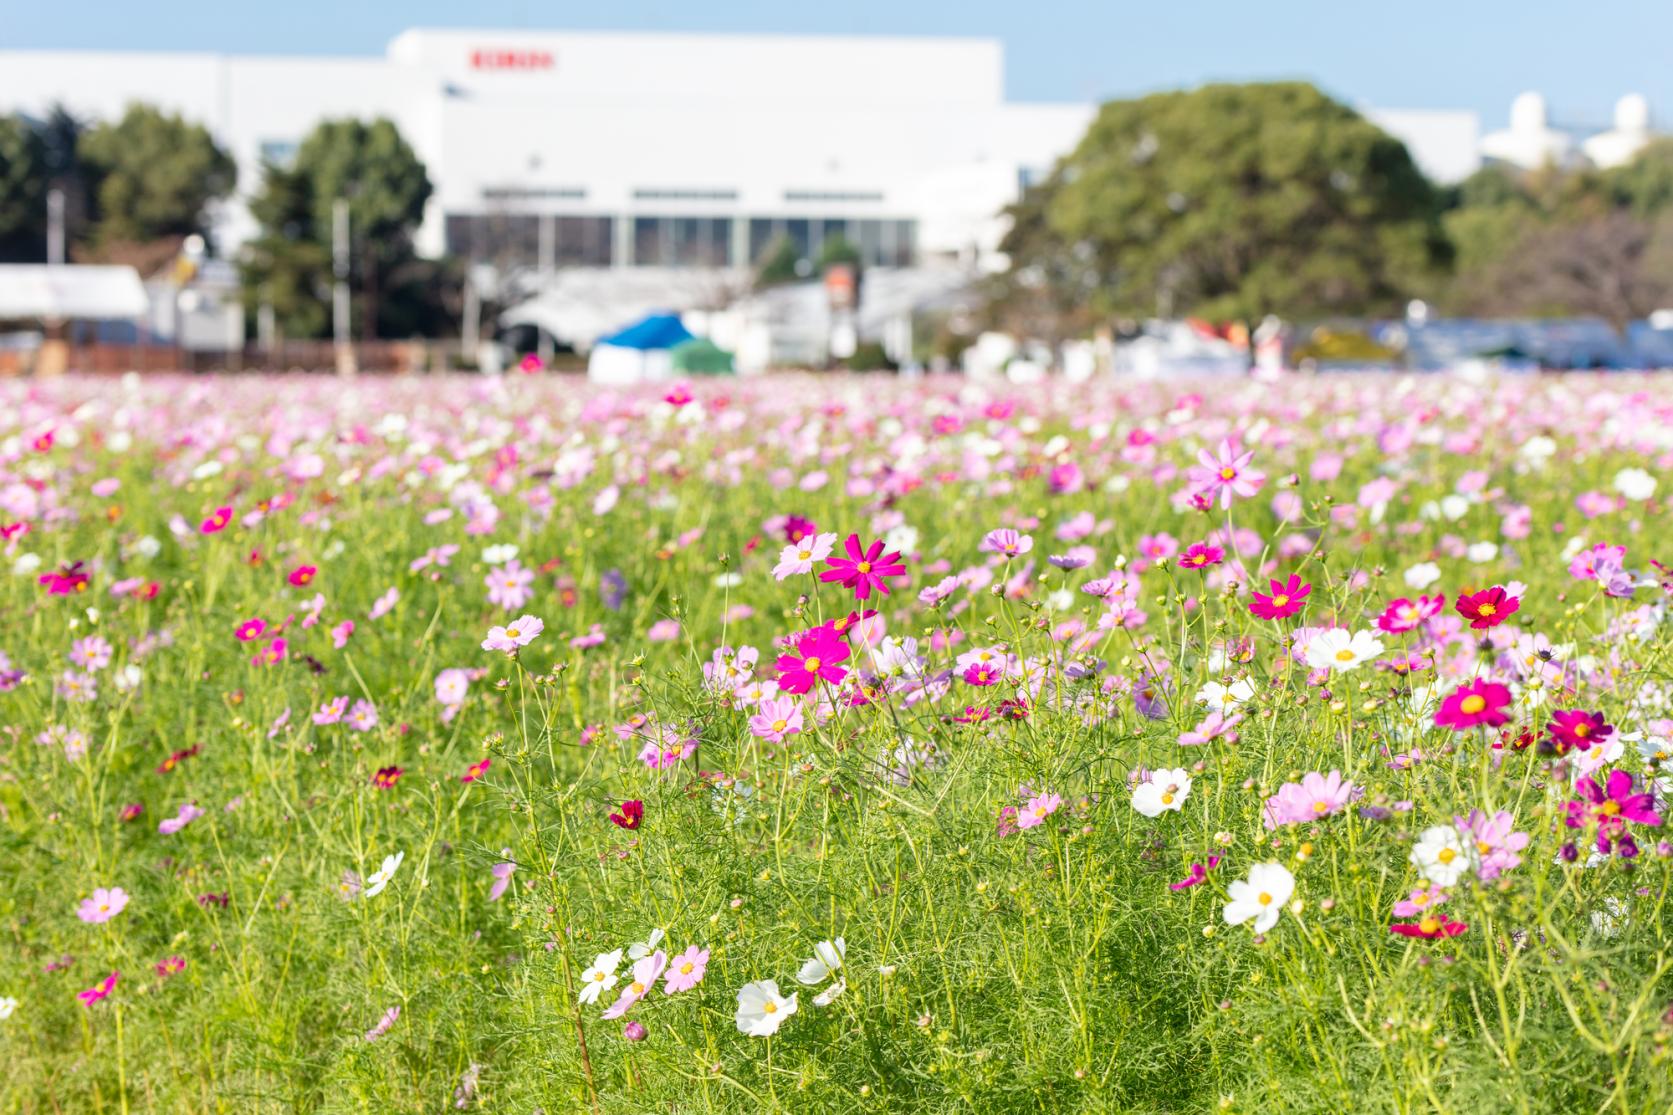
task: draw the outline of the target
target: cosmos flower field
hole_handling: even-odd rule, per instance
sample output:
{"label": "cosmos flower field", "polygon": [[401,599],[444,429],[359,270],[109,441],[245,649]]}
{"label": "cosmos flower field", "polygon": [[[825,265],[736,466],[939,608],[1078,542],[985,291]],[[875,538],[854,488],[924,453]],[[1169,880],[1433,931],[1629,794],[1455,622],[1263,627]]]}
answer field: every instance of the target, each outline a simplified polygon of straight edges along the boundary
{"label": "cosmos flower field", "polygon": [[0,1111],[479,1111],[533,1112],[1669,1111],[1673,1101],[1673,947],[1666,912],[1673,855],[1672,381],[1624,376],[1465,381],[1368,377],[1012,388],[935,379],[775,378],[605,391],[557,378],[151,379],[0,383]]}

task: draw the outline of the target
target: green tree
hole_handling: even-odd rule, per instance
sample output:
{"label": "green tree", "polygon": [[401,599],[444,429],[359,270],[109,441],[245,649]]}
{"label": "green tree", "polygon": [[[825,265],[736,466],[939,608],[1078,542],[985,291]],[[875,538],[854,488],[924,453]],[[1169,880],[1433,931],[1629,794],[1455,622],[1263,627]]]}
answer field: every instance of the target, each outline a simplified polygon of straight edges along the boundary
{"label": "green tree", "polygon": [[47,150],[42,138],[29,122],[16,114],[0,118],[0,261],[19,262],[38,262],[43,258],[46,221],[46,197],[49,180]]}
{"label": "green tree", "polygon": [[781,235],[776,237],[766,246],[756,264],[755,286],[759,289],[802,281],[805,277],[799,269],[800,259],[795,244],[788,236]]}
{"label": "green tree", "polygon": [[1439,197],[1398,140],[1305,82],[1209,86],[1105,104],[1078,146],[1039,188],[1044,232],[1011,244],[1071,257],[1049,261],[1023,250],[1013,251],[1013,272],[1053,268],[1089,289],[1094,311],[1139,317],[1158,312],[1253,322],[1272,312],[1293,316],[1394,312],[1433,281],[1450,256],[1439,222]]}
{"label": "green tree", "polygon": [[341,199],[348,204],[351,272],[348,279],[355,297],[354,315],[362,338],[436,331],[440,323],[434,312],[444,303],[428,293],[414,302],[419,286],[409,280],[418,270],[412,240],[433,189],[424,166],[393,123],[383,118],[368,122],[350,119],[321,122],[301,143],[290,166],[265,166],[262,184],[250,206],[262,231],[243,254],[243,280],[254,304],[271,304],[287,336],[322,336],[328,326],[335,204]]}
{"label": "green tree", "polygon": [[118,122],[97,125],[82,136],[76,153],[92,180],[93,238],[101,247],[121,243],[144,243],[206,231],[205,211],[210,203],[228,195],[236,184],[236,165],[214,141],[206,129],[148,105],[133,104]]}

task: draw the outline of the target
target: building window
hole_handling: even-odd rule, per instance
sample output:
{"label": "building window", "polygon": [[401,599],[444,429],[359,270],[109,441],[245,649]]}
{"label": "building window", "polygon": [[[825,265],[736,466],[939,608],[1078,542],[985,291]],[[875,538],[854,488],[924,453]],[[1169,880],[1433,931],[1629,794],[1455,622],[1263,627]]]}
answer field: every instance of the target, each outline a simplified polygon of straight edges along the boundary
{"label": "building window", "polygon": [[544,219],[553,222],[553,266],[609,266],[612,262],[613,219],[609,217],[575,216],[542,217],[525,214],[490,213],[447,216],[444,229],[447,252],[470,260],[509,269],[537,268],[543,265],[540,255],[540,224]]}
{"label": "building window", "polygon": [[500,187],[484,187],[481,191],[482,200],[492,202],[544,200],[584,200],[588,194],[584,188],[574,187],[524,187],[502,186]]}
{"label": "building window", "polygon": [[634,188],[633,193],[634,200],[671,201],[736,201],[739,193],[734,189],[702,188]]}
{"label": "building window", "polygon": [[852,191],[832,190],[786,190],[783,196],[786,203],[833,202],[877,203],[885,200],[883,191],[872,191],[856,190]]}

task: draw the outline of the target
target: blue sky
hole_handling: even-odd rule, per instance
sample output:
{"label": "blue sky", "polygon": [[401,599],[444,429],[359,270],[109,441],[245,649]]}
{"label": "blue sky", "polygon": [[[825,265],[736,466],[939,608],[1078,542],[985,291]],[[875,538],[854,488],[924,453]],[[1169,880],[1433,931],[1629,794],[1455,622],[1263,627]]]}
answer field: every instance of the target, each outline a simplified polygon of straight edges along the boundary
{"label": "blue sky", "polygon": [[1006,43],[1008,94],[1014,100],[1096,100],[1217,79],[1308,77],[1347,101],[1387,107],[1474,108],[1489,127],[1504,123],[1511,96],[1528,87],[1545,91],[1558,122],[1605,122],[1616,97],[1631,90],[1646,94],[1664,127],[1673,116],[1673,0],[1399,0],[1393,4],[1366,0],[1146,0],[839,0],[831,4],[791,0],[714,0],[704,4],[617,0],[584,4],[525,0],[159,0],[150,4],[127,0],[0,0],[0,48],[186,49],[255,53],[377,54],[396,32],[411,26],[633,30],[957,34],[999,37]]}

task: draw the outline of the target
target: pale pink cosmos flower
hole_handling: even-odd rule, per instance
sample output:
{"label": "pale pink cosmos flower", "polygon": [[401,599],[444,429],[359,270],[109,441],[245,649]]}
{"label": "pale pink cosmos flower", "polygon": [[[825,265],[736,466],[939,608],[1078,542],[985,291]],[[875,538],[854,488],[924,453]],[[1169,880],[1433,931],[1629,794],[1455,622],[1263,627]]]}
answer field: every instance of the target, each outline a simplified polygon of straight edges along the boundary
{"label": "pale pink cosmos flower", "polygon": [[532,585],[535,578],[535,571],[524,568],[513,558],[502,567],[491,570],[485,578],[490,603],[509,611],[517,611],[533,597]]}
{"label": "pale pink cosmos flower", "polygon": [[1061,806],[1062,800],[1060,796],[1049,791],[1040,793],[1028,800],[1019,812],[1016,822],[1017,829],[1026,830],[1044,824],[1045,820]]}
{"label": "pale pink cosmos flower", "polygon": [[668,964],[664,980],[664,993],[670,995],[696,987],[703,980],[710,953],[708,949],[703,949],[693,945],[677,956]]}
{"label": "pale pink cosmos flower", "polygon": [[998,554],[1008,559],[1030,552],[1033,547],[1033,541],[1031,537],[1009,528],[999,528],[989,532],[978,547],[979,551]]}
{"label": "pale pink cosmos flower", "polygon": [[375,602],[367,617],[374,621],[380,618],[393,609],[400,599],[400,594],[397,588],[391,587]]}
{"label": "pale pink cosmos flower", "polygon": [[77,910],[77,917],[85,923],[94,924],[101,924],[109,921],[123,911],[129,901],[129,895],[120,887],[96,888],[91,897],[84,899]]}
{"label": "pale pink cosmos flower", "polygon": [[330,632],[334,647],[340,650],[346,647],[357,625],[351,620],[345,620],[332,628]]}
{"label": "pale pink cosmos flower", "polygon": [[500,862],[493,865],[491,871],[495,881],[492,885],[489,894],[489,901],[498,901],[509,887],[516,866],[514,862]]}
{"label": "pale pink cosmos flower", "polygon": [[607,1020],[620,1017],[647,994],[668,966],[666,954],[661,949],[638,960],[631,970],[631,978],[614,1004],[605,1011],[602,1017]]}
{"label": "pale pink cosmos flower", "polygon": [[823,561],[830,556],[839,536],[835,533],[822,533],[811,539],[804,539],[783,548],[779,561],[772,570],[775,579],[782,581],[792,576],[808,574],[813,571],[814,563]]}
{"label": "pale pink cosmos flower", "polygon": [[172,835],[178,833],[193,821],[204,815],[204,811],[194,803],[188,802],[180,807],[175,817],[164,819],[158,826],[158,833],[165,835]]}
{"label": "pale pink cosmos flower", "polygon": [[1234,497],[1248,498],[1256,495],[1265,481],[1265,474],[1248,467],[1254,456],[1253,451],[1235,452],[1228,440],[1222,440],[1216,454],[1203,449],[1198,453],[1199,466],[1191,467],[1188,476],[1198,493],[1210,496],[1219,495],[1222,509],[1230,508]]}
{"label": "pale pink cosmos flower", "polygon": [[346,696],[341,696],[324,703],[312,717],[313,723],[318,726],[323,726],[335,724],[341,721],[348,709],[350,699]]}
{"label": "pale pink cosmos flower", "polygon": [[1308,823],[1338,812],[1357,795],[1357,788],[1350,782],[1343,779],[1339,771],[1331,770],[1327,776],[1314,771],[1306,774],[1300,783],[1286,783],[1264,804],[1264,824],[1269,829],[1292,823]]}
{"label": "pale pink cosmos flower", "polygon": [[1522,863],[1521,851],[1526,848],[1530,840],[1529,833],[1513,831],[1516,820],[1511,812],[1502,810],[1490,815],[1480,810],[1474,810],[1466,817],[1455,817],[1455,825],[1465,840],[1474,842],[1479,856],[1478,877],[1483,881],[1490,881]]}
{"label": "pale pink cosmos flower", "polygon": [[401,1007],[397,1005],[388,1009],[374,1027],[365,1032],[364,1040],[368,1042],[374,1042],[389,1032],[401,1014]]}
{"label": "pale pink cosmos flower", "polygon": [[492,626],[487,637],[481,644],[483,650],[500,651],[511,654],[532,642],[544,629],[543,621],[535,617],[524,615],[504,626]]}
{"label": "pale pink cosmos flower", "polygon": [[762,700],[749,720],[750,731],[757,737],[781,744],[787,736],[799,733],[804,729],[803,713],[799,703],[793,697],[782,696]]}

